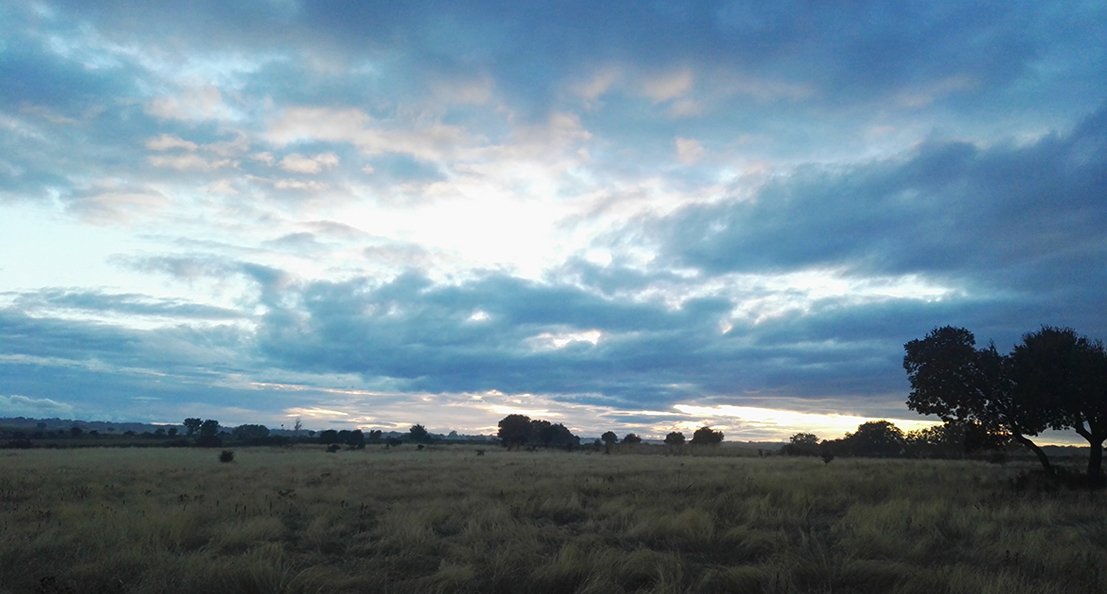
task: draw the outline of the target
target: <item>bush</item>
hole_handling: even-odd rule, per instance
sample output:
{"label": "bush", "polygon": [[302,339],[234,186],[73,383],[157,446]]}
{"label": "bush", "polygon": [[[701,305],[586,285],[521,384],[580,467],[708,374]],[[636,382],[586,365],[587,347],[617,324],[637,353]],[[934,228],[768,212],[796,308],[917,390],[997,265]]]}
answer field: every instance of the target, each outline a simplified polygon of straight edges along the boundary
{"label": "bush", "polygon": [[234,452],[229,450],[223,450],[219,456],[219,461],[222,463],[228,463],[233,462],[234,458]]}
{"label": "bush", "polygon": [[330,453],[334,453],[338,452],[341,448],[342,447],[338,444],[332,444],[327,446],[326,451],[326,452]]}

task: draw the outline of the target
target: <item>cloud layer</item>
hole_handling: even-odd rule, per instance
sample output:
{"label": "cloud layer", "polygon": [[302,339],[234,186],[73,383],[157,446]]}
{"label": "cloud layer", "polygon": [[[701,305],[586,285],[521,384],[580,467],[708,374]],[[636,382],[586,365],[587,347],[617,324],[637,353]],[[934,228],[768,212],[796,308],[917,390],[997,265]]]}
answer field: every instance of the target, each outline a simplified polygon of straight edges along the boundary
{"label": "cloud layer", "polygon": [[824,7],[786,2],[329,4],[260,1],[241,3],[35,2],[0,8],[0,269],[0,395],[0,409],[61,409],[86,417],[163,421],[205,414],[232,422],[278,422],[299,415],[326,423],[389,427],[418,421],[443,430],[488,431],[506,411],[536,411],[588,433],[625,427],[650,436],[708,421],[753,438],[778,438],[831,417],[913,419],[906,411],[901,345],[938,325],[961,324],[1004,347],[1042,324],[1066,325],[1103,339],[1107,251],[1107,42],[1099,31],[1107,9],[1083,2],[933,3],[915,8],[874,1]]}

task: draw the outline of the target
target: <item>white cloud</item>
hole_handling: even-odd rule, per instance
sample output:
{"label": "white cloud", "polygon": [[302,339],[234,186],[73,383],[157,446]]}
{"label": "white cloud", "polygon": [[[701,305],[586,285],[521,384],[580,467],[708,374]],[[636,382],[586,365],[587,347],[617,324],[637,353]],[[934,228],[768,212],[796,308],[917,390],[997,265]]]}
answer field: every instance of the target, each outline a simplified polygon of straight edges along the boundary
{"label": "white cloud", "polygon": [[189,153],[180,155],[156,155],[148,157],[148,160],[153,166],[171,168],[180,171],[194,170],[199,171],[210,170],[237,166],[237,162],[227,159],[222,159],[215,161],[210,161],[196,154]]}
{"label": "white cloud", "polygon": [[36,399],[18,395],[0,396],[0,416],[13,417],[20,416],[36,418],[55,417],[64,417],[71,416],[74,411],[73,406],[47,398]]}
{"label": "white cloud", "polygon": [[211,85],[201,85],[186,89],[178,95],[163,96],[155,99],[147,106],[146,112],[158,118],[183,121],[228,120],[233,119],[233,110],[224,102],[222,94],[219,89]]}
{"label": "white cloud", "polygon": [[295,142],[314,141],[345,142],[353,145],[366,155],[376,155],[388,152],[405,153],[422,160],[435,161],[453,154],[472,143],[462,128],[436,122],[426,123],[421,122],[391,123],[388,127],[357,109],[294,108],[286,110],[278,119],[271,122],[262,137],[281,147]]}
{"label": "white cloud", "polygon": [[333,153],[329,152],[316,155],[312,157],[306,157],[297,153],[292,153],[284,157],[279,164],[280,168],[286,171],[301,173],[318,173],[324,169],[333,168],[339,164],[339,158]]}
{"label": "white cloud", "polygon": [[147,215],[164,208],[171,203],[168,197],[155,190],[118,188],[120,189],[105,189],[77,199],[67,204],[67,209],[81,217],[85,221],[98,224],[127,222],[138,216]]}
{"label": "white cloud", "polygon": [[554,333],[543,333],[525,340],[531,347],[537,350],[561,349],[566,347],[573,343],[589,343],[594,346],[597,345],[603,336],[601,331],[593,329],[585,331]]}
{"label": "white cloud", "polygon": [[686,165],[691,165],[700,160],[703,156],[705,151],[702,145],[699,141],[693,139],[677,138],[675,142],[678,158],[680,162]]}
{"label": "white cloud", "polygon": [[159,136],[148,140],[145,145],[149,150],[162,151],[178,148],[184,149],[188,151],[195,151],[199,147],[196,143],[182,139],[174,135],[168,134],[163,134]]}

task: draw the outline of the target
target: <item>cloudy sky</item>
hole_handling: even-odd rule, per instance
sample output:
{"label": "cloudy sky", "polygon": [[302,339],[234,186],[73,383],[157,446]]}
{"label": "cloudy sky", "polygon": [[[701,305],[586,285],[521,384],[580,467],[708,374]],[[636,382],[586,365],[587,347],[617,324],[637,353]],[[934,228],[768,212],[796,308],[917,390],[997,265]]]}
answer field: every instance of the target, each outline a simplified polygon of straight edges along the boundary
{"label": "cloudy sky", "polygon": [[924,420],[906,410],[902,344],[944,324],[964,326],[1005,350],[1042,324],[1063,325],[1107,339],[1107,7],[1089,1],[933,2],[373,2],[72,0],[0,3],[0,415],[167,422],[198,415],[224,422],[392,429],[422,423],[433,431],[492,432],[501,417],[514,411],[563,423],[585,436],[611,429],[654,436],[711,423],[732,439],[774,439],[805,429],[832,438],[868,419],[887,418],[908,430]]}

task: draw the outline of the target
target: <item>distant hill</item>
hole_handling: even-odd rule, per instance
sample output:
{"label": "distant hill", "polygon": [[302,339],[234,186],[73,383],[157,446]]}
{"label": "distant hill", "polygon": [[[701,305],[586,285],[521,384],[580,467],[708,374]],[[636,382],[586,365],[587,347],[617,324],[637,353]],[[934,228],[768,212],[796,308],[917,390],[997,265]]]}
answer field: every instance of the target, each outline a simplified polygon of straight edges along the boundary
{"label": "distant hill", "polygon": [[43,419],[20,417],[0,417],[0,426],[25,428],[30,429],[68,429],[74,427],[78,427],[86,431],[95,430],[102,433],[123,433],[129,431],[137,433],[153,432],[160,428],[166,430],[170,427],[177,427],[179,431],[184,432],[184,426],[179,424],[155,424],[128,422],[87,421],[70,419],[48,418]]}

